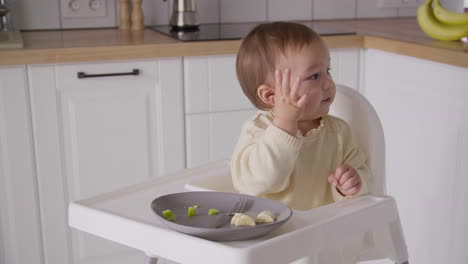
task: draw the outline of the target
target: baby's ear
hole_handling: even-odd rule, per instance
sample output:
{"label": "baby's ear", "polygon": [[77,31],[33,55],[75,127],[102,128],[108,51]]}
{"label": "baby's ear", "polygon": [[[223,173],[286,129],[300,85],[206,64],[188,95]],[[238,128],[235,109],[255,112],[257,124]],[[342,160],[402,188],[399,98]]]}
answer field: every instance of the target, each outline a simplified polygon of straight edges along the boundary
{"label": "baby's ear", "polygon": [[274,88],[271,87],[265,84],[262,84],[257,90],[257,94],[260,99],[266,104],[272,106],[274,106],[274,94],[275,96]]}

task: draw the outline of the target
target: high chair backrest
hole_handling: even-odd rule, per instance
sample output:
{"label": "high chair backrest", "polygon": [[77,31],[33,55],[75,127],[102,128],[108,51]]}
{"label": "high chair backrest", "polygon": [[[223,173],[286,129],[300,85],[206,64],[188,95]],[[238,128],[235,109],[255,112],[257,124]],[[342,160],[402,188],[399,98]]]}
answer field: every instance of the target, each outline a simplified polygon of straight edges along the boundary
{"label": "high chair backrest", "polygon": [[375,110],[367,99],[359,92],[349,87],[342,85],[337,85],[336,98],[330,109],[330,114],[338,117],[348,122],[351,127],[354,138],[361,149],[365,154],[367,158],[367,163],[371,171],[371,177],[369,185],[371,194],[378,195],[382,195],[386,194],[385,183],[385,146],[383,130],[380,120]]}

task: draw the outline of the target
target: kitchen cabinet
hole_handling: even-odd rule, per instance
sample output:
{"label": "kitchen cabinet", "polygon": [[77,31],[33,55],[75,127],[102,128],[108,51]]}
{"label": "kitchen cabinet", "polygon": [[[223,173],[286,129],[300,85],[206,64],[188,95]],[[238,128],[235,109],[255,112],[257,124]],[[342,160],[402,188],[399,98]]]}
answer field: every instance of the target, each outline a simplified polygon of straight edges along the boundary
{"label": "kitchen cabinet", "polygon": [[468,263],[468,254],[466,247],[468,240],[468,195],[466,189],[468,182],[468,105],[465,100],[468,96],[468,69],[428,61],[376,50],[366,50],[365,55],[365,78],[363,91],[378,112],[385,132],[386,146],[387,192],[396,198],[410,257],[410,263]]}
{"label": "kitchen cabinet", "polygon": [[[194,167],[214,160],[229,159],[237,141],[243,122],[256,111],[242,91],[237,80],[235,66],[236,55],[220,55],[216,56],[196,56],[184,58],[184,81],[186,136],[187,148],[186,158],[188,167]],[[337,83],[357,88],[359,84],[360,49],[333,49],[331,53],[331,59],[332,75]]]}
{"label": "kitchen cabinet", "polygon": [[42,249],[39,206],[36,188],[36,172],[29,106],[28,81],[26,66],[22,65],[11,67],[0,67],[0,263],[40,263],[42,258]]}
{"label": "kitchen cabinet", "polygon": [[[40,203],[44,262],[48,264],[94,264],[143,263],[145,258],[144,254],[123,246],[69,228],[67,222],[67,207],[69,201],[81,199],[140,182],[168,173],[179,170],[185,167],[182,73],[182,58],[170,58],[170,59],[50,65],[29,65],[29,70],[33,131],[37,169],[38,196]],[[76,73],[97,74],[130,72],[137,68],[141,74],[135,75],[86,78],[79,79]]]}

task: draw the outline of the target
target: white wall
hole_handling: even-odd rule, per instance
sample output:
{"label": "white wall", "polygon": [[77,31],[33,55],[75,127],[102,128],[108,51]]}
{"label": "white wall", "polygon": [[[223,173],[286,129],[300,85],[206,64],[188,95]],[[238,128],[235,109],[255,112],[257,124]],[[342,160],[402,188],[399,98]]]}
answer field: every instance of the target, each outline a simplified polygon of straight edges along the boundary
{"label": "white wall", "polygon": [[465,4],[463,2],[468,3],[468,1],[466,0],[439,0],[442,6],[449,10],[449,11],[463,13]]}
{"label": "white wall", "polygon": [[[377,0],[234,0],[196,0],[201,23],[228,22],[266,21],[281,20],[299,20],[353,18],[383,17],[416,16],[416,8],[377,8]],[[18,10],[16,16],[18,27],[22,29],[48,29],[71,28],[100,27],[117,27],[118,0],[104,0],[108,9],[106,17],[94,18],[62,18],[61,10],[69,0],[17,0]],[[146,25],[168,24],[172,0],[165,1],[161,0],[143,0],[143,7]],[[463,0],[445,0],[445,2],[454,2],[459,1],[462,6]]]}
{"label": "white wall", "polygon": [[16,13],[13,13],[13,19],[19,30],[20,29],[40,29],[45,28],[49,29],[54,28],[60,28],[60,16],[58,0],[43,0],[39,1],[35,0],[18,0],[16,8]]}

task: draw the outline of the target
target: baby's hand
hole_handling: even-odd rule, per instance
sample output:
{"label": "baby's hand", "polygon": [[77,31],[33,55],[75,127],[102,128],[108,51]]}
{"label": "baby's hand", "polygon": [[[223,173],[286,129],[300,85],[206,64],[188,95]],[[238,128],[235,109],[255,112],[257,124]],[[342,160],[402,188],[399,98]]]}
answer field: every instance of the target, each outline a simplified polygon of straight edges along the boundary
{"label": "baby's hand", "polygon": [[289,133],[295,136],[297,129],[297,125],[302,109],[307,101],[307,95],[299,96],[298,92],[300,85],[302,82],[301,78],[297,77],[291,87],[290,82],[290,69],[286,69],[282,73],[280,69],[275,71],[275,82],[274,109],[276,117],[273,123]]}
{"label": "baby's hand", "polygon": [[293,83],[291,87],[290,82],[290,69],[286,69],[282,73],[280,69],[275,71],[275,115],[288,120],[293,120],[297,121],[299,117],[301,109],[304,105],[306,101],[307,96],[303,95],[301,98],[298,94],[298,90],[302,81],[298,76]]}
{"label": "baby's hand", "polygon": [[354,195],[358,193],[362,185],[360,176],[356,169],[344,164],[336,168],[335,172],[331,174],[328,178],[329,183],[337,188],[342,194],[346,196],[350,196]]}

